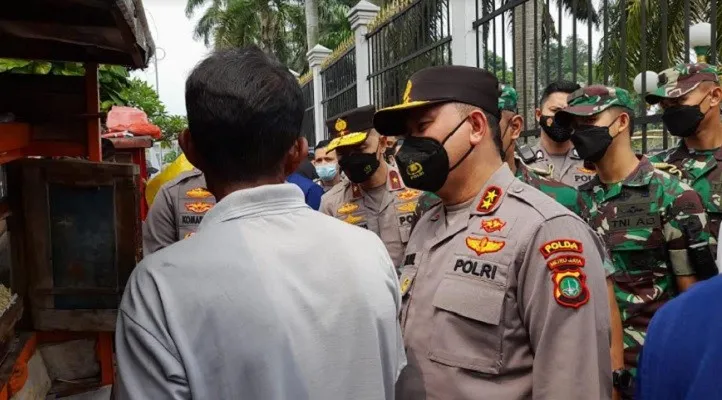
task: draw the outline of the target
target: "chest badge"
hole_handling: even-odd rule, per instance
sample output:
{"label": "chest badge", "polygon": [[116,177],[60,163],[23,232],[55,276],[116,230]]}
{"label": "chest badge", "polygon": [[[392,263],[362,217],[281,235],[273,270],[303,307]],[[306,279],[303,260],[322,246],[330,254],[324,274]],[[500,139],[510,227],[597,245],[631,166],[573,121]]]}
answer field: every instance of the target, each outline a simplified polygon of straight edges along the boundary
{"label": "chest badge", "polygon": [[358,209],[359,207],[357,204],[353,203],[346,203],[337,209],[337,213],[342,214],[348,214],[352,213]]}
{"label": "chest badge", "polygon": [[397,207],[397,210],[403,213],[414,213],[417,207],[417,203],[415,202],[408,202]]}
{"label": "chest badge", "polygon": [[589,174],[596,174],[596,171],[594,170],[583,167],[579,167],[578,170],[580,173]]}
{"label": "chest badge", "polygon": [[213,204],[205,202],[194,202],[190,203],[185,203],[185,207],[188,211],[199,214],[204,213],[211,209],[213,206]]}
{"label": "chest badge", "polygon": [[397,194],[398,199],[405,201],[411,200],[417,198],[421,193],[420,191],[411,189],[407,189]]}
{"label": "chest badge", "polygon": [[360,216],[348,215],[344,220],[344,222],[346,222],[350,224],[357,224],[364,221],[364,218]]}
{"label": "chest badge", "polygon": [[483,214],[493,211],[496,206],[499,202],[502,195],[502,189],[496,186],[489,186],[484,192],[478,205],[477,206],[477,211]]}
{"label": "chest badge", "polygon": [[408,277],[407,277],[402,281],[400,288],[402,296],[406,294],[408,291],[410,287],[411,283],[411,279]]}
{"label": "chest badge", "polygon": [[205,198],[210,197],[213,195],[206,189],[201,187],[197,187],[186,192],[186,196],[192,198]]}
{"label": "chest badge", "polygon": [[491,233],[501,231],[507,223],[499,218],[495,218],[491,219],[481,220],[481,228],[488,233]]}
{"label": "chest badge", "polygon": [[467,247],[472,250],[478,255],[479,255],[497,252],[504,248],[506,242],[502,241],[495,241],[491,240],[486,237],[480,238],[466,237],[466,243]]}

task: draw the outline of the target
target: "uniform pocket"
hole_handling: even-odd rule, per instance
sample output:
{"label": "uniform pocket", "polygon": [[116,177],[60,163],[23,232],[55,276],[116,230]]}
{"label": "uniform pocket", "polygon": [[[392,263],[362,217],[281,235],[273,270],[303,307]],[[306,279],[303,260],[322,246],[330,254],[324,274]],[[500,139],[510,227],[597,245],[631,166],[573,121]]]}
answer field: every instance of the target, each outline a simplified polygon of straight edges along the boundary
{"label": "uniform pocket", "polygon": [[503,328],[500,324],[503,313],[505,287],[490,282],[453,275],[447,275],[443,279],[435,293],[433,305],[436,309],[434,315],[434,329],[430,345],[430,359],[442,364],[466,369],[488,374],[498,374],[502,364],[502,350]]}

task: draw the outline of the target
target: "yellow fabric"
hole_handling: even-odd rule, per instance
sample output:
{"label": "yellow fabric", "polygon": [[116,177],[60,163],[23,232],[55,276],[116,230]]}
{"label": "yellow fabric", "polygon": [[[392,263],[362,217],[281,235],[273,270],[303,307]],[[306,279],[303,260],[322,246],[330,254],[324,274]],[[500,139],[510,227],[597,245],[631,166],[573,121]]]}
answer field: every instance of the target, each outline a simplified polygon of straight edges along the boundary
{"label": "yellow fabric", "polygon": [[149,208],[152,204],[156,195],[164,184],[174,179],[180,174],[184,172],[193,170],[194,166],[188,161],[184,154],[182,154],[175,160],[147,183],[145,194]]}
{"label": "yellow fabric", "polygon": [[354,132],[336,138],[332,140],[326,148],[326,151],[329,152],[334,150],[339,147],[357,145],[365,141],[367,137],[368,133],[366,132]]}

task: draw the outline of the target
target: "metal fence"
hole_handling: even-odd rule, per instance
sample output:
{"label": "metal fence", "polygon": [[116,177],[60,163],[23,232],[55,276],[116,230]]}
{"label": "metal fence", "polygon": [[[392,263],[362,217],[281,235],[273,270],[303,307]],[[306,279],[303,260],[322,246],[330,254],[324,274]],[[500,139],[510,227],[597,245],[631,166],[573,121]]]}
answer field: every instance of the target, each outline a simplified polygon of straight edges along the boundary
{"label": "metal fence", "polygon": [[302,126],[302,134],[307,140],[310,146],[314,146],[316,142],[316,136],[314,130],[314,99],[313,80],[311,79],[301,86],[305,108],[304,116]]}
{"label": "metal fence", "polygon": [[324,119],[330,119],[344,112],[357,107],[355,46],[350,46],[331,63],[323,69],[321,73],[323,84],[323,93]]}
{"label": "metal fence", "polygon": [[638,101],[636,113],[634,142],[637,150],[643,152],[665,149],[674,144],[661,123],[660,110],[656,107],[649,108],[633,89],[633,80],[638,73],[648,70],[659,71],[677,63],[694,60],[694,52],[690,51],[690,25],[699,22],[709,22],[712,27],[710,35],[711,48],[707,61],[714,64],[722,43],[715,31],[722,28],[719,23],[722,18],[722,1],[662,0],[655,2],[631,0],[506,0],[477,0],[475,28],[477,35],[477,65],[495,73],[501,82],[515,86],[519,96],[519,113],[525,117],[525,138],[529,139],[539,134],[533,111],[538,106],[540,94],[549,83],[561,79],[574,81],[583,85],[597,83],[619,86],[629,90]]}
{"label": "metal fence", "polygon": [[369,80],[372,103],[378,107],[384,107],[400,102],[407,81],[411,74],[424,67],[451,63],[451,37],[448,0],[416,0],[411,2],[402,10],[372,29],[366,36],[369,42],[370,73]]}

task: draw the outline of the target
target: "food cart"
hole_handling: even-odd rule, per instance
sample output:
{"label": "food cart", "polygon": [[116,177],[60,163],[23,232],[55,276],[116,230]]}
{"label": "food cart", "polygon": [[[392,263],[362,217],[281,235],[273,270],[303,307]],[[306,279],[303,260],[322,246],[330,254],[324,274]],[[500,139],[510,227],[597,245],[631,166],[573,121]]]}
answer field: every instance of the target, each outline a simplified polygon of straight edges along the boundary
{"label": "food cart", "polygon": [[[127,279],[141,256],[142,175],[146,163],[138,157],[128,157],[126,162],[110,162],[102,160],[99,100],[98,63],[144,68],[155,51],[141,0],[23,0],[3,3],[0,13],[0,58],[80,62],[85,64],[85,76],[67,76],[0,74],[0,285],[0,371],[0,400],[15,398],[44,398],[48,392],[58,397],[112,384],[114,379],[113,334],[118,305]],[[124,142],[119,153],[148,146],[147,141]]]}

